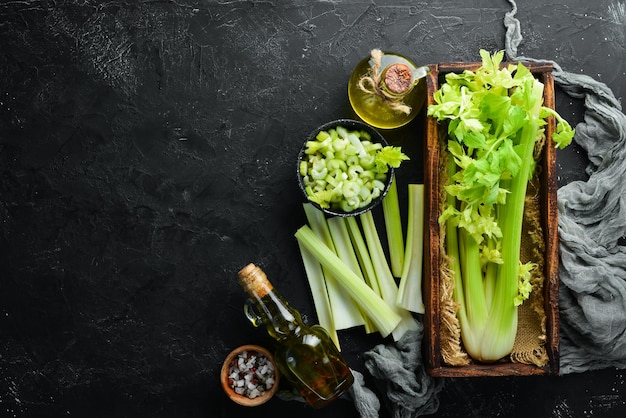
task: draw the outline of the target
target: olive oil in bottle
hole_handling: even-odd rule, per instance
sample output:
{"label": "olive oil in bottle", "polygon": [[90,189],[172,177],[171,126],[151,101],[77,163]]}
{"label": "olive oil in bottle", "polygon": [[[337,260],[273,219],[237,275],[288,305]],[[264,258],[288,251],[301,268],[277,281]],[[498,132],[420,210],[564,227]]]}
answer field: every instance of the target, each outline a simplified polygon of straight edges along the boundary
{"label": "olive oil in bottle", "polygon": [[265,325],[270,336],[276,340],[277,344],[274,356],[280,373],[297,389],[308,405],[317,408],[322,407],[341,396],[353,383],[354,379],[352,373],[325,329],[318,325],[309,326],[303,322],[298,311],[291,307],[287,302],[274,288],[262,270],[253,264],[249,264],[238,272],[239,282],[250,297],[244,306],[245,314],[254,326]]}
{"label": "olive oil in bottle", "polygon": [[351,105],[356,114],[365,122],[377,128],[386,129],[398,128],[412,121],[423,107],[426,96],[426,84],[423,78],[429,73],[429,66],[418,67],[408,58],[397,53],[383,52],[378,49],[371,50],[371,56],[364,59],[356,66],[351,75],[348,85],[348,94]]}

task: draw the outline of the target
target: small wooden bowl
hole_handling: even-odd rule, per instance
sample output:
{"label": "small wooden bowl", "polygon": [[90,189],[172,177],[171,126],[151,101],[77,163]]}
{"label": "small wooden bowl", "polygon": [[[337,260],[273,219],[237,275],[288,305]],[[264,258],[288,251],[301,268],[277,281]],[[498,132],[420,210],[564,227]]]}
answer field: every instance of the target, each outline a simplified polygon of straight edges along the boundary
{"label": "small wooden bowl", "polygon": [[[266,349],[257,345],[243,345],[233,350],[226,358],[222,366],[220,378],[223,389],[227,396],[236,403],[241,405],[251,407],[260,405],[268,401],[274,395],[278,388],[279,384],[279,376],[275,361],[271,353]],[[239,394],[230,386],[229,379],[229,373],[230,365],[234,359],[244,351],[255,352],[262,355],[268,359],[274,367],[274,382],[272,387],[268,389],[260,396],[253,398],[248,397],[244,394]]]}

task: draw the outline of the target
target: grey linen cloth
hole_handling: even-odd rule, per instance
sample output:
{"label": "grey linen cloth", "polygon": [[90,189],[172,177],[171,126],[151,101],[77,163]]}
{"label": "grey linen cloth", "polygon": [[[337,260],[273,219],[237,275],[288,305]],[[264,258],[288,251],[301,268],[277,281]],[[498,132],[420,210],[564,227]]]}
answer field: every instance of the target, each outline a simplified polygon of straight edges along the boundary
{"label": "grey linen cloth", "polygon": [[358,371],[353,369],[352,372],[354,379],[354,383],[344,397],[352,400],[361,418],[379,418],[380,402],[376,394],[369,389],[365,384],[364,376]]}
{"label": "grey linen cloth", "polygon": [[424,329],[420,321],[418,331],[409,331],[396,343],[376,346],[371,350],[365,353],[365,366],[375,380],[377,385],[384,396],[385,403],[394,418],[408,418],[431,414],[437,411],[439,404],[438,394],[443,386],[443,380],[433,378],[427,374],[423,365],[421,349]]}
{"label": "grey linen cloth", "polygon": [[[585,75],[564,72],[558,64],[553,63],[555,82],[571,97],[584,100],[584,121],[577,125],[574,141],[586,151],[590,163],[587,168],[588,180],[572,182],[559,188],[557,196],[559,213],[560,275],[559,309],[561,330],[560,363],[561,373],[566,374],[611,367],[626,368],[626,246],[621,242],[626,236],[626,116],[622,111],[620,103],[606,85]],[[519,21],[515,17],[517,7],[514,0],[508,0],[513,9],[504,16],[506,30],[505,46],[508,60],[533,61],[539,60],[517,56],[517,48],[522,39]]]}

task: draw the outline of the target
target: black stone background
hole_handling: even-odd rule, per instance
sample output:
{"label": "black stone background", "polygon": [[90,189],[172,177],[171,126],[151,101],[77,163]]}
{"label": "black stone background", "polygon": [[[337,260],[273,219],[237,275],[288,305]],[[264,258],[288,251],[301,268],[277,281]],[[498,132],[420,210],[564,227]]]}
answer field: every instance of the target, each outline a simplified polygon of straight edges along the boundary
{"label": "black stone background", "polygon": [[[248,409],[232,404],[219,389],[218,370],[228,350],[245,343],[271,344],[263,329],[254,329],[241,313],[245,296],[236,281],[236,271],[250,261],[262,266],[276,286],[309,320],[315,316],[293,233],[305,221],[295,180],[295,158],[305,134],[326,121],[351,115],[345,87],[352,68],[375,47],[400,52],[422,63],[478,60],[478,49],[504,49],[503,16],[511,7],[505,0],[396,1],[248,1],[192,0],[160,1],[27,0],[0,2],[0,417],[269,417],[274,415],[308,417],[357,417],[353,404],[342,400],[320,411],[275,398],[260,408]],[[557,377],[449,379],[446,383],[436,417],[624,417],[624,371],[610,369]],[[625,94],[625,4],[623,0],[517,1],[524,39],[519,54],[558,61],[566,71],[584,73],[606,82],[620,99]],[[420,120],[388,138],[406,149],[412,158],[398,174],[402,181],[422,181]],[[341,334],[343,352],[353,368],[364,372],[361,353],[384,341],[354,329]],[[585,154],[576,144],[558,154],[559,185],[585,177]],[[557,110],[574,124],[581,119],[582,103],[557,91]]]}

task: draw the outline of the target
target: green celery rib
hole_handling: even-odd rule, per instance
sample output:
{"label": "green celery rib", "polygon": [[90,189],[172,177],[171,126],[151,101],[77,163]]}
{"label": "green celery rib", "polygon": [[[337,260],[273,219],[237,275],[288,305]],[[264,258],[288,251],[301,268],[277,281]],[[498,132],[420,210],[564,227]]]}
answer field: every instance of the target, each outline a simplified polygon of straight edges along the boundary
{"label": "green celery rib", "polygon": [[[364,276],[361,270],[357,255],[351,241],[347,225],[344,217],[332,217],[327,220],[328,225],[338,257],[354,272],[365,282]],[[375,331],[375,327],[369,317],[363,312],[359,310],[360,315],[362,315],[364,322],[366,332],[369,333]],[[355,304],[355,309],[360,309],[356,306]]]}
{"label": "green celery rib", "polygon": [[337,348],[341,350],[339,339],[332,316],[331,307],[323,272],[320,264],[310,252],[299,241],[298,244],[305,271],[311,292],[319,325],[326,329]]}
{"label": "green celery rib", "polygon": [[409,311],[423,314],[425,310],[422,291],[423,257],[423,232],[424,210],[423,198],[424,194],[424,184],[408,184],[408,211],[407,236],[404,263],[400,281],[396,303],[401,307]]}
{"label": "green celery rib", "polygon": [[515,341],[517,329],[518,308],[513,304],[518,291],[518,274],[519,270],[522,224],[527,186],[533,159],[533,154],[535,142],[539,129],[539,125],[536,119],[530,119],[523,129],[520,141],[520,153],[523,163],[519,173],[511,181],[511,191],[502,209],[502,217],[507,221],[501,226],[503,235],[502,242],[502,254],[503,264],[499,266],[496,286],[490,314],[491,319],[486,328],[482,345],[485,356],[494,361],[510,353]]}
{"label": "green celery rib", "polygon": [[376,228],[372,213],[368,211],[359,216],[370,255],[380,289],[382,298],[401,318],[400,324],[393,330],[393,337],[397,342],[408,330],[417,330],[419,326],[409,311],[401,308],[396,304],[398,288],[389,266],[378,234]]}
{"label": "green celery rib", "polygon": [[[342,330],[364,325],[365,321],[359,310],[353,309],[353,303],[347,293],[337,282],[335,278],[328,268],[322,266],[325,278],[329,296],[335,329]],[[336,251],[328,226],[327,220],[323,212],[317,209],[311,203],[304,203],[303,207],[310,227],[326,245],[330,249],[334,252]]]}
{"label": "green celery rib", "polygon": [[463,228],[459,229],[459,241],[461,272],[463,280],[463,291],[465,299],[465,310],[467,321],[465,328],[461,322],[461,332],[464,345],[469,355],[475,359],[483,361],[489,360],[484,355],[481,346],[486,326],[489,316],[484,291],[482,271],[480,261],[480,248],[479,244],[472,235]]}
{"label": "green celery rib", "polygon": [[359,263],[366,282],[377,294],[380,294],[380,287],[378,284],[375,271],[364,239],[357,221],[355,217],[346,217],[345,219],[353,246],[356,252]]}
{"label": "green celery rib", "polygon": [[390,259],[391,271],[394,277],[401,277],[404,261],[404,241],[399,202],[396,179],[394,175],[388,191],[382,202],[382,205],[387,237]]}
{"label": "green celery rib", "polygon": [[402,318],[391,307],[348,267],[337,256],[333,251],[329,249],[311,229],[308,225],[304,225],[296,231],[295,236],[298,241],[313,254],[316,259],[326,268],[331,271],[336,279],[349,294],[352,298],[374,323],[380,334],[384,337],[388,336],[398,325]]}
{"label": "green celery rib", "polygon": [[[484,289],[486,304],[487,309],[491,309],[492,304],[495,290],[495,286],[497,279],[498,264],[491,262],[487,262],[487,265],[485,266],[484,281]],[[495,248],[495,244],[493,238],[487,238],[487,245],[489,249]]]}
{"label": "green celery rib", "polygon": [[[368,254],[367,247],[363,239],[362,235],[355,217],[341,217],[343,222],[348,230],[350,241],[357,258],[360,270],[365,282],[375,293],[380,294],[379,286],[375,274],[374,269]],[[369,317],[364,315],[366,333],[372,333],[377,331],[376,327]]]}

